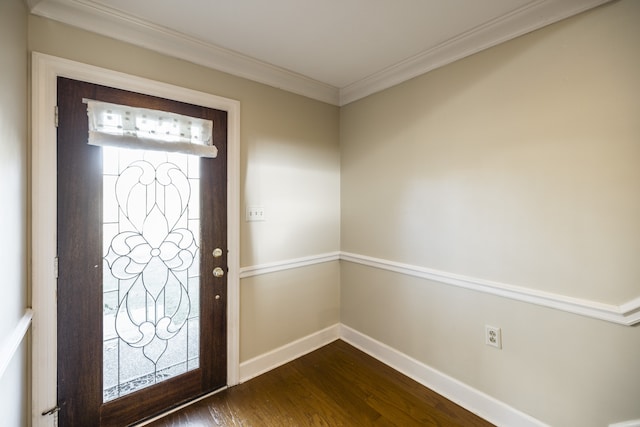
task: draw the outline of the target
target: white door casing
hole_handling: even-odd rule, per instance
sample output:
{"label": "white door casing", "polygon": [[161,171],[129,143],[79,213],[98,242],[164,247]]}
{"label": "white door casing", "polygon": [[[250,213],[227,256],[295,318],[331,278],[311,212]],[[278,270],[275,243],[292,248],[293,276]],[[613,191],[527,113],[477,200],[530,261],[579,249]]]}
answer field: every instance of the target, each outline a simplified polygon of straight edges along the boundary
{"label": "white door casing", "polygon": [[227,182],[228,224],[228,276],[227,385],[236,385],[239,380],[239,293],[240,165],[240,105],[238,101],[106,69],[34,52],[32,56],[32,97],[31,178],[31,283],[33,318],[32,329],[32,426],[37,427],[54,427],[54,417],[41,414],[56,406],[57,355],[56,256],[57,197],[56,190],[56,143],[55,108],[57,101],[56,77],[64,77],[227,111],[228,115],[228,169]]}

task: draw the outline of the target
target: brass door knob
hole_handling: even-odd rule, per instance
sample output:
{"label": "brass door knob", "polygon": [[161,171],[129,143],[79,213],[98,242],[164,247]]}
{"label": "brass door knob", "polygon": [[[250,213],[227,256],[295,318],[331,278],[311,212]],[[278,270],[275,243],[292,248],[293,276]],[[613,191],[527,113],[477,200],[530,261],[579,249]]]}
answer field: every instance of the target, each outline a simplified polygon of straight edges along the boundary
{"label": "brass door knob", "polygon": [[224,275],[224,271],[222,268],[218,267],[217,267],[213,270],[213,274],[215,278],[223,277]]}

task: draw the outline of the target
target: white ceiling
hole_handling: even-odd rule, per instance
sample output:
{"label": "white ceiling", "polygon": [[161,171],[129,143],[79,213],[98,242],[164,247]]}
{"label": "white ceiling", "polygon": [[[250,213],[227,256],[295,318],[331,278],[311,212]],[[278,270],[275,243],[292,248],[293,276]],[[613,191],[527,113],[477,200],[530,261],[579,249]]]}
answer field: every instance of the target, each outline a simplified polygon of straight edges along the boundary
{"label": "white ceiling", "polygon": [[26,0],[32,13],[46,17],[207,66],[337,105],[343,105],[489,47],[604,3],[609,0]]}

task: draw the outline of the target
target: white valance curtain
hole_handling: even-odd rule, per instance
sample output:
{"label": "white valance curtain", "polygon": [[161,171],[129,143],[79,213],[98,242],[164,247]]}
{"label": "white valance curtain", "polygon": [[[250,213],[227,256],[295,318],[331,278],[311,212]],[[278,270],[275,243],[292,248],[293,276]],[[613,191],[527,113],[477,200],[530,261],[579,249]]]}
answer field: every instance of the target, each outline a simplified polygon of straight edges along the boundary
{"label": "white valance curtain", "polygon": [[89,144],[99,146],[111,146],[123,148],[176,152],[195,155],[202,157],[216,158],[218,149],[213,145],[212,131],[214,123],[210,120],[191,117],[167,112],[84,99],[87,106],[89,125]]}

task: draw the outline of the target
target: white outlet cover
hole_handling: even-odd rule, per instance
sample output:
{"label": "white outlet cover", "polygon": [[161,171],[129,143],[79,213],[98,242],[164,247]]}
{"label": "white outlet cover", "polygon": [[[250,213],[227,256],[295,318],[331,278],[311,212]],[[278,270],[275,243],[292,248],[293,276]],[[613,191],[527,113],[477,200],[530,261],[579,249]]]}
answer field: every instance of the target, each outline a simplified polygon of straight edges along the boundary
{"label": "white outlet cover", "polygon": [[502,348],[502,343],[501,328],[495,327],[489,325],[485,325],[485,344],[500,349]]}

